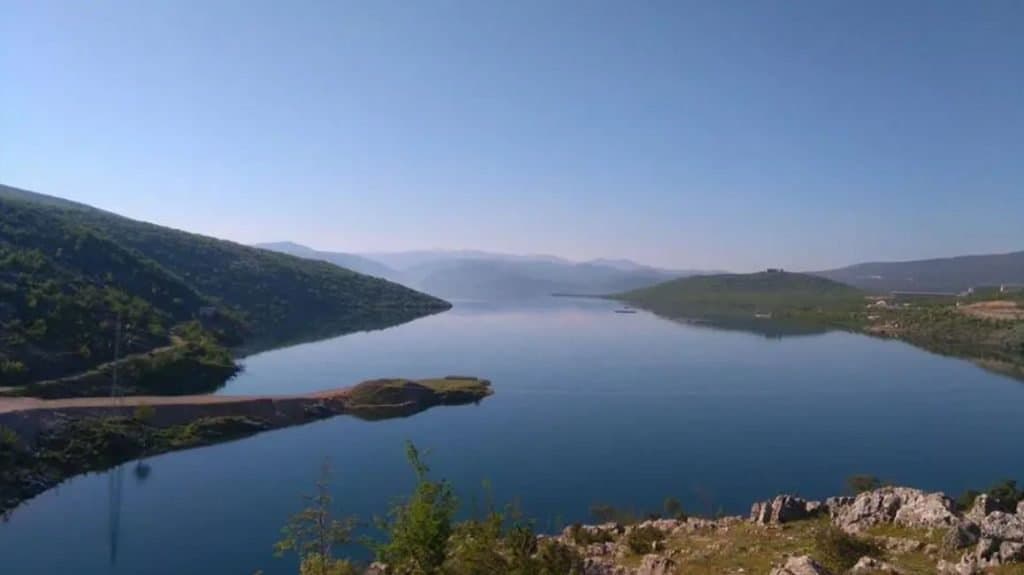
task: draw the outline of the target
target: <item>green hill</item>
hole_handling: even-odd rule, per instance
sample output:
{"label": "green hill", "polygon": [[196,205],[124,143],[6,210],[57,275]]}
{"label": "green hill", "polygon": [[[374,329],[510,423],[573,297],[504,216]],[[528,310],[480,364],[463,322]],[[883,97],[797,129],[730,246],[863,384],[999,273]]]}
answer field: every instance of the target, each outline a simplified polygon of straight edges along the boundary
{"label": "green hill", "polygon": [[863,294],[858,289],[828,279],[810,275],[772,270],[750,274],[723,274],[680,278],[649,287],[618,294],[615,298],[669,317],[734,317],[767,314],[774,316],[798,317],[809,312],[839,312],[858,309],[863,306]]}
{"label": "green hill", "polygon": [[[0,387],[71,375],[112,360],[114,334],[119,314],[125,329],[125,354],[149,351],[172,344],[172,331],[201,318],[205,331],[222,344],[298,340],[308,333],[335,334],[373,326],[372,317],[409,317],[446,309],[450,304],[391,282],[363,275],[323,262],[308,260],[132,220],[84,205],[0,185],[0,327]],[[181,333],[196,334],[193,328]]]}

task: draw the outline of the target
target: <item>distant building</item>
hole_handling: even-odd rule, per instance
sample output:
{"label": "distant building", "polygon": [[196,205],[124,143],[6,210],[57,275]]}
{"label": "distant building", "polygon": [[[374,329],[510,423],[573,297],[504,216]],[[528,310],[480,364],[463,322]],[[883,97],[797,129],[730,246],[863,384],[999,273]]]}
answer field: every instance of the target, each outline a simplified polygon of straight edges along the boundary
{"label": "distant building", "polygon": [[999,290],[1000,293],[1019,293],[1024,292],[1024,284],[1001,284]]}
{"label": "distant building", "polygon": [[766,273],[782,273],[785,271],[781,268],[767,268]]}

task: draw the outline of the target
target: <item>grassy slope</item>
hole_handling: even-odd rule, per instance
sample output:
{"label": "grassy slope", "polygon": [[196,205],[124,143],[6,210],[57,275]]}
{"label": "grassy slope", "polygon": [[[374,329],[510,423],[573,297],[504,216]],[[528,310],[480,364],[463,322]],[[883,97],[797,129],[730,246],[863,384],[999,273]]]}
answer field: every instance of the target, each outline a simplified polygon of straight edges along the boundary
{"label": "grassy slope", "polygon": [[249,339],[295,339],[307,332],[342,333],[366,325],[368,316],[423,314],[448,308],[447,303],[396,284],[352,272],[327,263],[307,260],[132,220],[76,203],[0,185],[0,291],[6,296],[0,306],[5,338],[0,344],[0,379],[2,386],[70,374],[109,361],[117,310],[131,310],[133,351],[144,351],[167,344],[170,327],[196,316],[202,305],[217,305],[225,316],[242,323]]}
{"label": "grassy slope", "polygon": [[784,272],[761,272],[752,274],[727,274],[687,277],[620,294],[616,298],[669,317],[749,317],[755,314],[771,314],[776,317],[781,316],[799,318],[811,313],[827,312],[841,315],[855,309],[863,303],[863,293],[855,288],[823,278],[803,274]]}

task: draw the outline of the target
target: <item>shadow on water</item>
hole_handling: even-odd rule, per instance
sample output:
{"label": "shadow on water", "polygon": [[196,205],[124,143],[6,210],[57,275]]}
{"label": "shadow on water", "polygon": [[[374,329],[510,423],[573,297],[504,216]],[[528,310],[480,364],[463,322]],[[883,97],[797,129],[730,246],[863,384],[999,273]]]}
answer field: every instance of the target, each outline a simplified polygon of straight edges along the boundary
{"label": "shadow on water", "polygon": [[[880,334],[857,332],[869,337],[884,339],[895,339],[936,355],[968,361],[987,371],[1024,382],[1024,356],[998,346],[973,344],[916,338],[896,338]],[[831,325],[761,318],[716,316],[681,318],[664,316],[655,314],[659,318],[693,327],[722,331],[743,332],[761,336],[767,339],[780,340],[786,338],[815,336],[837,331],[852,331]]]}
{"label": "shadow on water", "polygon": [[437,309],[368,309],[354,310],[347,315],[321,319],[320,323],[281,326],[272,334],[265,334],[254,337],[245,344],[232,350],[237,357],[244,357],[268,351],[286,348],[355,333],[377,331],[395,327],[422,318],[445,312],[450,308]]}
{"label": "shadow on water", "polygon": [[781,339],[789,337],[804,337],[821,335],[839,329],[831,326],[809,323],[756,318],[715,316],[696,318],[673,318],[658,315],[664,319],[694,327],[711,329],[721,331],[744,332],[761,336],[767,339]]}

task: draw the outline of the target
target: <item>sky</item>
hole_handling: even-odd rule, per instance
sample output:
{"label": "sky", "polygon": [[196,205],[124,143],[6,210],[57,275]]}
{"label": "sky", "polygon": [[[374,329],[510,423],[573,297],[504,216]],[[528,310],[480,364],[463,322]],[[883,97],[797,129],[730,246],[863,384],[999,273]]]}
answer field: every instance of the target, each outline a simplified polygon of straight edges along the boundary
{"label": "sky", "polygon": [[439,248],[554,254],[575,259],[622,257],[669,267],[744,270],[772,267],[815,270],[857,262],[1024,250],[1024,1],[634,1],[478,0],[269,1],[253,0],[97,1],[0,0],[0,183],[72,199],[144,220],[247,243],[288,239],[322,249],[357,252]]}

